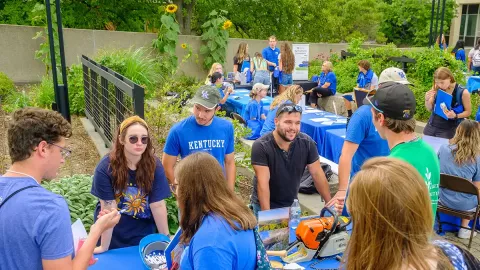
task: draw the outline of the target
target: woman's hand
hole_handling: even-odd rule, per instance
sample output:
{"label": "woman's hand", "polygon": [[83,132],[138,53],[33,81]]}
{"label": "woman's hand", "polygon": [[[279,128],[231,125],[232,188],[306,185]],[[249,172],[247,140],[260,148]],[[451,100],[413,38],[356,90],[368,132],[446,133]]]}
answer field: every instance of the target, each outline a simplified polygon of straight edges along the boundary
{"label": "woman's hand", "polygon": [[92,231],[97,231],[101,234],[102,233],[106,230],[114,227],[119,221],[121,216],[119,212],[116,210],[112,210],[104,209],[99,213],[97,221],[92,225],[91,230]]}
{"label": "woman's hand", "polygon": [[425,98],[428,103],[432,105],[433,105],[433,101],[436,94],[436,90],[432,89],[428,91],[427,91],[425,95]]}
{"label": "woman's hand", "polygon": [[318,93],[317,92],[317,97],[322,97],[322,94]]}
{"label": "woman's hand", "polygon": [[443,111],[448,118],[450,119],[454,119],[458,116],[457,115],[453,110],[443,110]]}

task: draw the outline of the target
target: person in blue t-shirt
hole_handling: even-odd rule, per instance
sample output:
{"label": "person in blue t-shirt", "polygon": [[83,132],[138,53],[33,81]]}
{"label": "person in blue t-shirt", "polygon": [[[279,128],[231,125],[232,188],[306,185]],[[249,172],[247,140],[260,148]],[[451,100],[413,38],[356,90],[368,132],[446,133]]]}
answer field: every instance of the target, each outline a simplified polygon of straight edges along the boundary
{"label": "person in blue t-shirt", "polygon": [[291,85],[281,94],[274,98],[270,106],[270,109],[267,115],[267,117],[260,132],[260,137],[267,133],[272,132],[275,128],[275,123],[274,121],[278,107],[279,106],[284,103],[291,103],[298,104],[303,96],[303,88],[298,85]]}
{"label": "person in blue t-shirt", "polygon": [[254,140],[260,137],[260,132],[263,126],[264,120],[265,122],[266,117],[263,110],[264,105],[262,99],[266,96],[269,85],[265,85],[260,83],[256,83],[253,87],[250,93],[250,97],[252,98],[247,105],[243,117],[247,124],[247,127],[251,129],[252,133],[248,136],[246,138],[250,140]]}
{"label": "person in blue t-shirt", "polygon": [[[277,38],[273,35],[269,37],[269,46],[267,47],[262,50],[262,57],[266,60],[268,67],[269,71],[272,72],[276,69],[279,64],[278,59],[278,57],[280,53],[280,49],[276,47],[277,42]],[[279,82],[278,78],[272,76],[272,83],[273,89],[277,89],[278,87]]]}
{"label": "person in blue t-shirt", "polygon": [[[458,127],[454,137],[450,140],[449,144],[442,145],[438,151],[438,155],[440,163],[440,172],[445,174],[457,176],[473,182],[476,187],[480,189],[480,123],[466,118]],[[441,187],[439,197],[439,203],[453,209],[461,211],[474,212],[478,204],[477,196],[453,191]],[[467,229],[470,220],[466,219],[462,219],[461,226],[464,227],[459,230],[458,235],[459,238],[470,238],[471,231]]]}
{"label": "person in blue t-shirt", "polygon": [[214,72],[211,77],[211,85],[215,87],[218,91],[220,95],[221,99],[219,102],[220,105],[224,105],[229,96],[234,93],[233,88],[231,85],[227,84],[224,83],[222,74],[218,72]]}
{"label": "person in blue t-shirt", "polygon": [[148,126],[144,120],[137,116],[132,116],[122,122],[116,133],[111,152],[107,156],[103,157],[94,172],[91,194],[99,199],[94,216],[97,217],[100,212],[106,209],[113,209],[124,210],[119,223],[113,230],[109,230],[102,234],[101,245],[95,249],[95,253],[101,253],[113,249],[138,245],[142,238],[157,231],[162,234],[169,235],[166,205],[164,200],[171,195],[164,171],[159,159],[155,156]]}
{"label": "person in blue t-shirt", "polygon": [[[370,62],[366,60],[360,60],[357,65],[358,65],[359,73],[357,79],[356,89],[366,91],[370,91],[375,90],[376,86],[373,82],[372,84],[372,79],[376,76],[374,72],[371,68]],[[347,109],[348,117],[352,117],[352,105],[351,103],[352,99],[347,96],[344,96],[344,100],[346,109]],[[360,103],[361,105],[362,101],[356,101]]]}
{"label": "person in blue t-shirt", "polygon": [[192,269],[256,269],[257,257],[256,229],[257,221],[252,212],[226,184],[222,168],[212,156],[202,152],[192,154],[180,161],[175,170],[175,176],[174,191],[183,217],[180,221],[181,233],[180,242],[189,246],[185,250],[180,263],[180,268],[185,270]]}
{"label": "person in blue t-shirt", "polygon": [[[381,138],[373,123],[372,119],[371,106],[363,105],[358,108],[352,116],[347,127],[346,135],[339,162],[339,184],[338,191],[334,197],[338,200],[337,209],[339,213],[343,212],[345,215],[344,204],[347,190],[350,183],[350,179],[358,172],[365,161],[373,157],[384,156],[388,156],[390,152],[387,141]],[[391,82],[406,84],[410,84],[402,70],[395,68],[387,68],[381,73],[379,81],[380,87],[386,83]],[[332,200],[332,202],[327,206],[331,206],[336,201]]]}
{"label": "person in blue t-shirt", "polygon": [[24,108],[14,112],[7,133],[8,146],[12,165],[0,178],[0,269],[56,270],[61,269],[87,269],[97,241],[102,233],[117,224],[120,218],[117,211],[106,212],[91,228],[89,235],[80,249],[76,251],[73,259],[74,247],[69,208],[64,198],[49,191],[39,184],[44,180],[50,180],[57,177],[58,169],[72,152],[66,146],[66,138],[70,137],[72,133],[71,125],[57,112],[38,108]]}
{"label": "person in blue t-shirt", "polygon": [[235,185],[236,169],[234,155],[234,131],[233,124],[228,120],[215,116],[215,112],[219,110],[218,104],[220,99],[219,93],[214,86],[199,86],[192,100],[193,106],[193,115],[183,120],[176,124],[171,128],[165,143],[162,161],[168,181],[172,184],[174,179],[174,168],[179,154],[183,159],[190,154],[196,152],[207,152],[214,156],[224,169],[229,187],[233,190]]}
{"label": "person in blue t-shirt", "polygon": [[466,58],[464,46],[464,41],[462,40],[458,40],[456,44],[451,53],[454,55],[456,60],[460,60],[461,61],[465,64],[466,62]]}
{"label": "person in blue t-shirt", "polygon": [[319,77],[318,86],[306,92],[310,94],[309,102],[313,108],[317,107],[318,98],[324,97],[331,96],[336,94],[337,80],[335,75],[333,71],[333,64],[329,61],[324,61],[322,65],[322,71]]}

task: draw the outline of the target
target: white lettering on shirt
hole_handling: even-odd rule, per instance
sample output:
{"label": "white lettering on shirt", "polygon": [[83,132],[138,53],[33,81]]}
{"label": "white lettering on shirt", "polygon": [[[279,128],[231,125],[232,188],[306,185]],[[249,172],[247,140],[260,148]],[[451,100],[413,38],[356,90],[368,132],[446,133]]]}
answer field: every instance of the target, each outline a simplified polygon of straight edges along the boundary
{"label": "white lettering on shirt", "polygon": [[207,149],[216,148],[224,148],[225,146],[225,140],[199,140],[197,141],[190,141],[188,142],[189,150]]}

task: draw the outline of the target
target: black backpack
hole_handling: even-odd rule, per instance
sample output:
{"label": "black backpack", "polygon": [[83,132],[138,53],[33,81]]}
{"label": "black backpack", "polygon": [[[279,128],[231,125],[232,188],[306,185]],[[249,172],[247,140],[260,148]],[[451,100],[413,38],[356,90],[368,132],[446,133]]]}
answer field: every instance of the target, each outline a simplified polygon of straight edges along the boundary
{"label": "black backpack", "polygon": [[[316,188],[315,187],[313,179],[307,167],[306,167],[303,174],[301,178],[299,190],[300,193],[307,194],[311,194],[318,193]],[[333,176],[333,171],[331,170],[331,166],[325,163],[321,163],[321,166],[324,172],[328,182],[329,181],[330,181],[332,174]]]}

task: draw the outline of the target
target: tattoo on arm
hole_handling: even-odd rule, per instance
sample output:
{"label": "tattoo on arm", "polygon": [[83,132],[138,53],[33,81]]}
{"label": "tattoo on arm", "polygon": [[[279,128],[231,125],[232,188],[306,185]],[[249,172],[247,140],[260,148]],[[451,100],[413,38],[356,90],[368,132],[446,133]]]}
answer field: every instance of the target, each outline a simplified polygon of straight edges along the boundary
{"label": "tattoo on arm", "polygon": [[111,209],[116,208],[116,201],[114,200],[108,200],[104,201],[104,207],[107,209]]}

